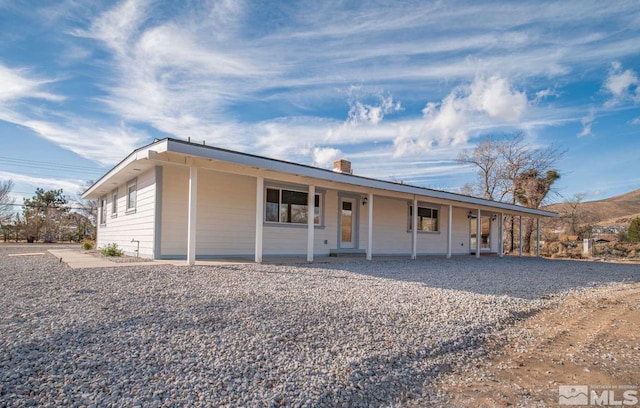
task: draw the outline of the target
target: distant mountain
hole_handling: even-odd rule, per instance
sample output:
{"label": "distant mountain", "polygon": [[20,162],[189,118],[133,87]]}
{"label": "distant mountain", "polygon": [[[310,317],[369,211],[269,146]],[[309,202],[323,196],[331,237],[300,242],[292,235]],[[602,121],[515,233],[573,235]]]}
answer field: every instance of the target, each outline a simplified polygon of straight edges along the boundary
{"label": "distant mountain", "polygon": [[[621,195],[601,200],[584,202],[579,205],[579,211],[585,213],[592,224],[597,225],[608,226],[617,225],[628,226],[633,218],[640,217],[640,189]],[[544,209],[560,213],[566,213],[567,209],[567,204],[563,203],[558,203],[545,206]]]}

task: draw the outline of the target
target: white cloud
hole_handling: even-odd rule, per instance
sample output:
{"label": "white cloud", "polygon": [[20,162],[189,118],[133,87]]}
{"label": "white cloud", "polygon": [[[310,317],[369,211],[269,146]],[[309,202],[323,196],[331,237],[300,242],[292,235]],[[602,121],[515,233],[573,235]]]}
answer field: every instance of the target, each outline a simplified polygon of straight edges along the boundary
{"label": "white cloud", "polygon": [[605,103],[606,107],[614,106],[622,102],[630,100],[638,102],[640,99],[640,81],[636,73],[632,69],[623,70],[620,62],[613,62],[603,86],[605,90],[612,95],[611,99]]}
{"label": "white cloud", "polygon": [[558,97],[559,95],[558,91],[556,89],[548,88],[547,89],[541,90],[535,93],[535,97],[533,101],[534,104],[537,104],[541,102],[545,99],[553,96],[554,97]]}
{"label": "white cloud", "polygon": [[419,127],[411,126],[400,127],[398,134],[394,141],[395,150],[394,155],[398,157],[412,153],[416,154],[438,146],[444,147],[458,145],[467,141],[471,132],[489,126],[517,125],[527,109],[528,105],[528,99],[526,93],[512,89],[511,83],[507,79],[497,76],[492,76],[487,79],[478,75],[471,84],[458,86],[439,103],[429,102],[423,110],[423,121]]}
{"label": "white cloud", "polygon": [[[26,184],[35,188],[40,187],[46,190],[53,189],[63,189],[65,194],[74,194],[83,185],[84,181],[80,180],[71,180],[37,177],[30,176],[18,173],[0,171],[0,179],[7,179],[11,180],[15,183],[19,183]],[[14,197],[23,197],[17,195]]]}
{"label": "white cloud", "polygon": [[582,137],[590,135],[592,135],[592,126],[595,119],[596,111],[593,107],[589,111],[588,115],[587,115],[582,118],[581,119],[582,129],[580,133],[578,133],[578,137]]}
{"label": "white cloud", "polygon": [[383,120],[384,116],[391,113],[402,111],[402,104],[398,101],[394,101],[392,96],[379,92],[369,97],[369,99],[374,99],[377,101],[369,103],[363,102],[360,99],[368,96],[361,88],[352,86],[350,89],[349,108],[347,123],[353,125],[366,124],[377,125]]}
{"label": "white cloud", "polygon": [[636,118],[635,118],[629,122],[631,123],[629,124],[636,125],[640,125],[640,117]]}
{"label": "white cloud", "polygon": [[327,147],[315,147],[313,150],[313,159],[314,165],[321,167],[327,167],[344,154],[338,149]]}
{"label": "white cloud", "polygon": [[106,165],[111,165],[119,161],[149,138],[147,134],[122,124],[118,126],[109,125],[105,126],[99,123],[76,117],[63,118],[61,124],[48,120],[38,120],[29,118],[16,112],[7,111],[0,111],[0,120],[28,128],[41,137],[50,141],[87,159]]}
{"label": "white cloud", "polygon": [[55,101],[61,101],[65,99],[64,97],[50,93],[42,91],[43,86],[54,81],[47,79],[38,79],[29,76],[27,69],[11,69],[4,65],[0,64],[0,91],[0,103],[29,98],[34,98]]}
{"label": "white cloud", "polygon": [[125,0],[120,3],[94,20],[89,31],[76,30],[73,34],[99,39],[105,43],[118,54],[125,54],[130,45],[130,40],[134,33],[136,33],[141,23],[146,19],[149,1],[144,0]]}

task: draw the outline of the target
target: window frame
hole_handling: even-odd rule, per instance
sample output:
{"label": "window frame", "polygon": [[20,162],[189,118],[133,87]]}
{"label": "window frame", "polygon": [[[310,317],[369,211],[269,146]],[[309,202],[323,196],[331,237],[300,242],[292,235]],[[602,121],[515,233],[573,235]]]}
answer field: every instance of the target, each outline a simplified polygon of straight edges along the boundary
{"label": "window frame", "polygon": [[118,189],[117,187],[111,191],[111,217],[113,218],[117,217],[117,209],[118,205],[117,200],[118,202]]}
{"label": "window frame", "polygon": [[[418,203],[417,207],[418,209],[418,227],[417,232],[420,233],[437,234],[441,232],[441,227],[440,218],[441,210],[440,206],[437,206],[428,204]],[[423,224],[421,218],[430,219],[435,219],[436,226],[436,230],[427,230],[421,229]],[[407,232],[412,232],[413,222],[412,212],[413,204],[408,202],[408,223]],[[421,209],[430,211],[431,215],[430,217],[424,216],[419,215]],[[436,217],[433,217],[433,211],[436,211]]]}
{"label": "window frame", "polygon": [[[137,185],[137,178],[133,178],[135,179],[129,180],[126,184],[126,191],[125,189],[126,197],[126,213],[128,214],[135,213],[137,208],[138,194],[137,195],[138,190]],[[131,186],[135,194],[134,200],[131,200]]]}
{"label": "window frame", "polygon": [[99,202],[99,219],[98,221],[100,226],[106,226],[106,222],[107,218],[106,216],[107,206],[107,195],[100,197]]}
{"label": "window frame", "polygon": [[[264,225],[269,226],[291,227],[298,228],[303,228],[308,226],[308,219],[303,222],[286,222],[281,220],[283,191],[306,194],[305,198],[308,203],[308,189],[300,186],[296,186],[275,184],[265,185],[264,193],[263,208],[264,211],[263,220]],[[314,219],[316,215],[315,210],[316,207],[318,210],[317,215],[318,221],[313,223],[315,228],[324,228],[324,190],[316,190],[315,195],[318,206],[314,206]],[[269,212],[267,208],[270,203],[275,205],[275,202],[269,202],[269,190],[278,190],[278,196],[277,211],[278,221],[268,220],[267,217]]]}

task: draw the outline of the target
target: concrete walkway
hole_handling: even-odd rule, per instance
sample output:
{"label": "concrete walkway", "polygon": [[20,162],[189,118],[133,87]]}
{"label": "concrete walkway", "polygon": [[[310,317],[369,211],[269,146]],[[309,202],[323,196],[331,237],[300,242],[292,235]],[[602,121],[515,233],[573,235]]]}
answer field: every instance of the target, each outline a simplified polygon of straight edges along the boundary
{"label": "concrete walkway", "polygon": [[[159,264],[179,266],[188,266],[187,260],[159,260],[136,262],[118,262],[112,261],[104,257],[99,257],[83,251],[79,249],[68,249],[49,249],[48,252],[59,259],[73,269],[92,268],[111,268],[135,266],[150,266]],[[200,260],[196,260],[196,266],[210,266],[233,265],[255,263],[250,259],[246,259],[235,258],[231,259],[222,259]],[[293,258],[287,257],[276,257],[272,258],[264,258],[263,264],[299,264],[308,265],[306,258],[302,257]],[[315,257],[314,264],[322,263],[345,262],[345,257]],[[371,262],[361,258],[346,258],[353,262]],[[393,258],[383,258],[388,260]]]}
{"label": "concrete walkway", "polygon": [[[188,266],[186,260],[161,260],[134,262],[117,262],[109,260],[107,258],[95,256],[77,249],[49,249],[48,252],[57,258],[62,262],[67,263],[72,269],[93,268],[111,268],[135,266],[150,266],[160,264],[164,264],[178,266]],[[247,263],[253,263],[249,260],[229,260],[221,259],[219,260],[200,260],[196,261],[196,266],[229,265]]]}

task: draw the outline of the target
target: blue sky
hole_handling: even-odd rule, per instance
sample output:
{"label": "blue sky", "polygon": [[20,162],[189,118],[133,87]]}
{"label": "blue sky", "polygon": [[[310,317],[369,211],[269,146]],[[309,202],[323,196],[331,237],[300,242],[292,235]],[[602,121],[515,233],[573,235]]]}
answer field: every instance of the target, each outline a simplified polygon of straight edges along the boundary
{"label": "blue sky", "polygon": [[593,200],[640,188],[640,1],[481,2],[436,1],[344,2],[322,1],[159,1],[129,0],[121,2],[45,1],[0,1],[0,180],[13,179],[15,197],[32,196],[36,187],[59,188],[73,196],[87,180],[96,179],[135,148],[161,137],[191,138],[211,145],[324,167],[337,158],[351,159],[356,174],[455,191],[475,177],[472,168],[457,165],[454,160],[461,150],[471,148],[488,136],[522,132],[530,145],[543,147],[555,142],[568,151],[559,165],[558,200],[581,192]]}

